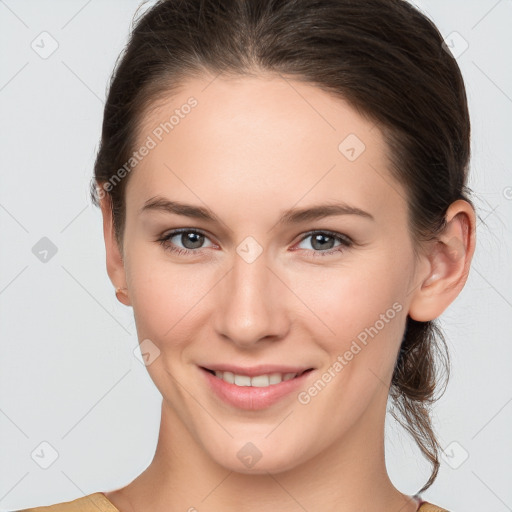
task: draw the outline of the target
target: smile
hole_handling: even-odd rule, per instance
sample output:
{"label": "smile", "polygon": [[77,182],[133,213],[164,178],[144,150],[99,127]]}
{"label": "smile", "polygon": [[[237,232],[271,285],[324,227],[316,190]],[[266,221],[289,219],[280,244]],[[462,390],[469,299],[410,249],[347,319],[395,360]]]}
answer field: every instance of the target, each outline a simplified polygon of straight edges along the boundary
{"label": "smile", "polygon": [[247,375],[241,375],[226,371],[219,371],[207,370],[218,378],[230,384],[242,387],[266,387],[278,384],[284,381],[287,381],[295,378],[306,372],[311,371],[311,368],[298,373],[294,372],[288,373],[274,373],[258,375],[252,377]]}
{"label": "smile", "polygon": [[206,387],[216,400],[220,400],[224,403],[238,409],[252,410],[252,411],[265,409],[286,399],[290,400],[301,388],[305,388],[315,372],[313,368],[291,372],[276,372],[264,373],[253,371],[251,376],[224,370],[214,370],[203,367],[199,368],[206,381]]}

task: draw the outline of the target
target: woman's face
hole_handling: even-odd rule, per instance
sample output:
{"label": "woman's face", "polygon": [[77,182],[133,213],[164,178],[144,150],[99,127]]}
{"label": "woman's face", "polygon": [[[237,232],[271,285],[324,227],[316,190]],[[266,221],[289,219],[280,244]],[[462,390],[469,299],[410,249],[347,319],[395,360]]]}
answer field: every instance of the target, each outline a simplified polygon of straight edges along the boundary
{"label": "woman's face", "polygon": [[[280,78],[226,78],[189,80],[178,93],[146,114],[137,147],[140,160],[131,172],[126,190],[126,221],[123,246],[125,279],[143,352],[148,352],[148,372],[164,398],[164,413],[189,436],[188,441],[221,466],[240,472],[275,472],[293,468],[329,448],[333,453],[349,439],[359,452],[381,437],[389,386],[418,272],[407,222],[406,190],[389,175],[385,144],[379,129],[342,101],[310,85]],[[202,369],[228,368],[241,377],[222,375],[234,385]],[[285,374],[310,370],[301,376],[276,384]],[[334,214],[320,215],[316,209],[329,206]],[[269,380],[249,376],[274,374]],[[171,202],[182,204],[180,214]],[[181,228],[185,233],[171,234]]]}

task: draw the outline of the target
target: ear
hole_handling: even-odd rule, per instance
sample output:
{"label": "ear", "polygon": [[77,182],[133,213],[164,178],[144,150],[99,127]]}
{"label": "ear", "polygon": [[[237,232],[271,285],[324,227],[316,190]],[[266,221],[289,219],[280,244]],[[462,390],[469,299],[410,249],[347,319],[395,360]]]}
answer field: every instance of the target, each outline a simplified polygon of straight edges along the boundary
{"label": "ear", "polygon": [[422,257],[426,265],[422,265],[422,274],[416,278],[415,283],[419,283],[412,292],[412,298],[409,309],[409,316],[417,321],[425,322],[437,318],[456,299],[466,282],[475,248],[476,228],[475,213],[473,208],[467,201],[457,200],[450,205],[445,216],[446,225],[443,231],[436,240],[428,243],[426,252]]}
{"label": "ear", "polygon": [[[99,200],[103,218],[103,228],[106,253],[106,266],[109,277],[115,288],[127,288],[126,281],[126,276],[123,258],[121,251],[115,236],[113,219],[111,198],[109,194],[103,194]],[[118,298],[126,306],[131,306],[127,290],[126,292],[117,294]]]}

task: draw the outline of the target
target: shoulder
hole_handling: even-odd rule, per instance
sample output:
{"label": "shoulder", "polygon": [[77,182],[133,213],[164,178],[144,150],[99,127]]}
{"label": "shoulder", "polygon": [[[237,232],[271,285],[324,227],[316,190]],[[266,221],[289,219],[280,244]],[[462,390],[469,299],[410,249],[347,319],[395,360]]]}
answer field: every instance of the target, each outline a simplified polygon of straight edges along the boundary
{"label": "shoulder", "polygon": [[13,512],[120,512],[106,497],[103,493],[97,492],[77,499],[72,501],[60,503],[48,506],[44,506],[20,510]]}
{"label": "shoulder", "polygon": [[426,502],[423,502],[418,510],[418,512],[450,512],[445,509],[430,503]]}

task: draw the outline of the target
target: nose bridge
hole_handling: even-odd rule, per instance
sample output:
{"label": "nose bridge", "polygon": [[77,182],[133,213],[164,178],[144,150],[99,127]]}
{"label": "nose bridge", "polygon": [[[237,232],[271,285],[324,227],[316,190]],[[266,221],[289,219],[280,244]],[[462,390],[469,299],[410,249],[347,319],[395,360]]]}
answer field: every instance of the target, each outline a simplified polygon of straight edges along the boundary
{"label": "nose bridge", "polygon": [[231,270],[223,281],[220,296],[220,303],[216,305],[216,326],[218,334],[228,338],[233,342],[241,346],[250,346],[263,338],[274,337],[279,337],[286,333],[287,325],[285,309],[282,299],[283,290],[280,281],[268,267],[269,263],[265,251],[255,256],[254,247],[244,247],[243,242],[238,248],[233,260],[233,266]]}

